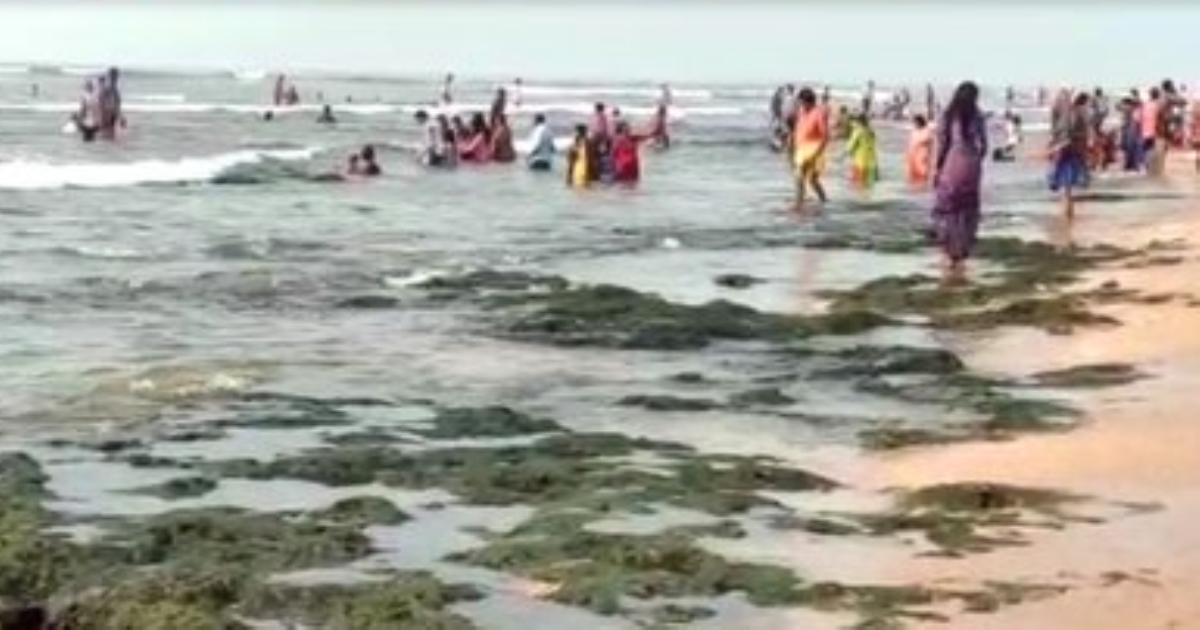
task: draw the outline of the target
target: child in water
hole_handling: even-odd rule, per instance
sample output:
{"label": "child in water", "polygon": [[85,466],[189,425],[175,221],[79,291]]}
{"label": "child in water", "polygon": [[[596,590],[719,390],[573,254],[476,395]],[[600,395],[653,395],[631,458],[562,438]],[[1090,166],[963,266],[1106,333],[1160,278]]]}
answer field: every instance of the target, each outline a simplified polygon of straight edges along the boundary
{"label": "child in water", "polygon": [[852,184],[863,189],[869,189],[878,181],[878,162],[876,148],[876,136],[865,115],[860,114],[853,117],[850,123],[850,134],[847,144],[847,151],[850,163],[850,179]]}
{"label": "child in water", "polygon": [[574,188],[586,188],[592,180],[591,148],[589,140],[589,131],[586,125],[576,125],[575,134],[572,145],[567,154],[567,185]]}
{"label": "child in water", "polygon": [[913,119],[913,128],[911,132],[906,153],[907,180],[913,187],[922,188],[927,186],[931,177],[932,167],[934,136],[925,116],[917,114]]}

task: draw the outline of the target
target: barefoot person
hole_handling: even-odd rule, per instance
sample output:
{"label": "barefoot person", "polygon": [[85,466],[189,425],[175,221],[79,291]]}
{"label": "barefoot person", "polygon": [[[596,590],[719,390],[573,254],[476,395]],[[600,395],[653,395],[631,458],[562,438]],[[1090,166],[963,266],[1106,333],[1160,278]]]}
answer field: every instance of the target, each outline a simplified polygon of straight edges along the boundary
{"label": "barefoot person", "polygon": [[799,106],[796,118],[795,129],[793,133],[794,145],[792,158],[796,185],[795,208],[799,209],[803,207],[808,187],[812,189],[820,202],[824,203],[827,198],[821,179],[825,164],[825,154],[828,144],[829,131],[825,114],[818,106],[815,93],[809,88],[802,88],[798,97]]}
{"label": "barefoot person", "polygon": [[958,86],[937,127],[938,134],[935,182],[936,196],[934,215],[937,236],[943,250],[948,273],[952,276],[960,275],[975,243],[980,220],[982,165],[988,150],[986,124],[978,105],[979,91],[975,83],[965,82]]}
{"label": "barefoot person", "polygon": [[1052,164],[1049,180],[1050,191],[1061,193],[1063,203],[1064,215],[1069,219],[1074,217],[1075,190],[1087,186],[1089,175],[1087,158],[1091,128],[1089,99],[1087,94],[1081,92],[1073,98],[1065,90],[1059,97],[1051,117],[1051,144],[1048,151]]}

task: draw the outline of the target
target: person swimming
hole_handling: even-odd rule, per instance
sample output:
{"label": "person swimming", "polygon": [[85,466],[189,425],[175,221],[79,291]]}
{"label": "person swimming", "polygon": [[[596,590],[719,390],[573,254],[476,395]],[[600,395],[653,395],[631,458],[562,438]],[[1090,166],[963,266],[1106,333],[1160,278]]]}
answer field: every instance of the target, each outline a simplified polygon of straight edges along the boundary
{"label": "person swimming", "polygon": [[547,126],[545,115],[540,113],[534,116],[534,126],[529,141],[530,151],[526,159],[526,164],[530,170],[541,171],[547,171],[552,169],[553,156],[555,152],[554,139]]}
{"label": "person swimming", "polygon": [[360,152],[359,155],[361,166],[361,175],[367,177],[374,177],[382,175],[382,171],[377,161],[375,149],[372,145],[365,145]]}
{"label": "person swimming", "polygon": [[867,117],[862,114],[852,117],[850,125],[851,129],[846,148],[849,161],[849,178],[851,183],[860,188],[869,189],[878,181],[878,160],[876,144],[876,136]]}
{"label": "person swimming", "polygon": [[593,181],[592,146],[589,136],[589,128],[585,125],[581,124],[576,126],[572,144],[567,154],[567,185],[573,188],[585,188]]}
{"label": "person swimming", "polygon": [[925,116],[919,114],[913,117],[913,128],[910,134],[906,155],[906,176],[910,185],[920,188],[928,186],[932,172],[934,141],[934,136]]}
{"label": "person swimming", "polygon": [[323,107],[322,111],[317,120],[318,123],[323,124],[334,124],[337,122],[331,106],[327,104]]}

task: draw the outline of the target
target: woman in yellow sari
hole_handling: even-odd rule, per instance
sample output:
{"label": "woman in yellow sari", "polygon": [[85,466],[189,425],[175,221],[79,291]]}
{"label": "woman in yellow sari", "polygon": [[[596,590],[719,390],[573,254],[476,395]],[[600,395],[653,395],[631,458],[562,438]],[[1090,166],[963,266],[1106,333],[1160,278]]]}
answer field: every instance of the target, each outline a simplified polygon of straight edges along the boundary
{"label": "woman in yellow sari", "polygon": [[850,125],[850,135],[846,145],[850,164],[850,180],[852,184],[860,188],[869,189],[878,181],[878,161],[875,134],[866,117],[860,114],[853,117]]}

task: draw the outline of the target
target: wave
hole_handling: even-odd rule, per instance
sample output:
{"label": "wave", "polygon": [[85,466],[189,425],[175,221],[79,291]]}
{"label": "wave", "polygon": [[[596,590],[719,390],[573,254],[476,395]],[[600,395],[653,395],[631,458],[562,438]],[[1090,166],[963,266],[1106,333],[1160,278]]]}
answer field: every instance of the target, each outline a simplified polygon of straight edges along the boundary
{"label": "wave", "polygon": [[64,246],[51,249],[52,253],[59,256],[77,258],[111,260],[150,260],[156,257],[155,253],[129,248],[109,246]]}
{"label": "wave", "polygon": [[[523,96],[619,96],[643,98],[657,100],[661,95],[661,90],[656,87],[602,86],[572,86],[526,85],[518,86],[513,84],[506,87],[513,94],[519,93]],[[688,100],[711,100],[714,96],[713,91],[704,89],[679,89],[671,88],[672,98]]]}
{"label": "wave", "polygon": [[[237,103],[208,103],[168,102],[179,95],[157,95],[161,100],[148,102],[125,102],[122,107],[127,113],[180,114],[228,113],[260,116],[270,110],[275,116],[303,114],[314,115],[323,110],[324,104],[309,104],[281,107],[259,104]],[[460,115],[489,111],[490,102],[437,105],[368,103],[330,104],[336,114],[367,116],[395,114],[413,114],[422,110],[432,114]],[[519,106],[509,105],[508,114],[516,116],[543,113],[554,113],[587,116],[594,112],[594,102],[546,102],[542,103],[524,103]],[[677,120],[693,117],[730,117],[746,114],[746,108],[733,106],[716,106],[680,107],[676,106],[669,109],[669,118]],[[0,103],[0,111],[70,114],[78,110],[78,104],[73,102],[49,103]],[[641,117],[653,116],[656,107],[614,105],[625,114]]]}
{"label": "wave", "polygon": [[250,82],[256,82],[261,81],[267,78],[268,74],[265,70],[236,70],[229,73],[233,78],[239,81]]}
{"label": "wave", "polygon": [[190,157],[177,160],[147,160],[124,163],[89,163],[61,164],[24,160],[0,162],[0,190],[31,190],[69,188],[99,188],[124,187],[151,184],[178,184],[210,182],[241,165],[262,163],[266,161],[287,162],[312,159],[316,149],[279,151],[257,151],[245,150],[205,157]]}
{"label": "wave", "polygon": [[172,93],[152,94],[137,94],[125,95],[126,102],[133,101],[139,101],[155,103],[183,103],[187,100],[185,94]]}

